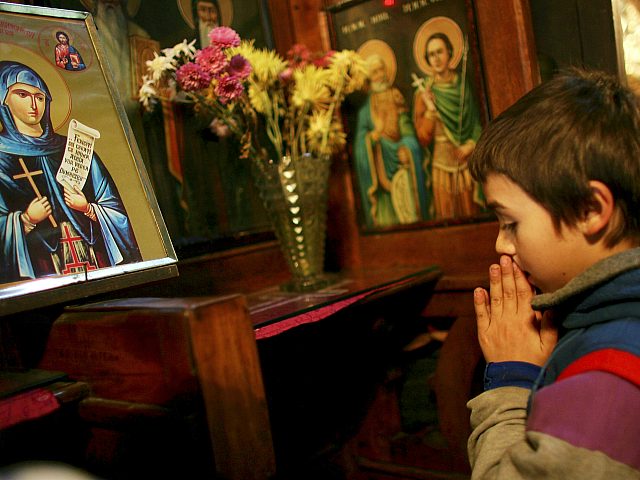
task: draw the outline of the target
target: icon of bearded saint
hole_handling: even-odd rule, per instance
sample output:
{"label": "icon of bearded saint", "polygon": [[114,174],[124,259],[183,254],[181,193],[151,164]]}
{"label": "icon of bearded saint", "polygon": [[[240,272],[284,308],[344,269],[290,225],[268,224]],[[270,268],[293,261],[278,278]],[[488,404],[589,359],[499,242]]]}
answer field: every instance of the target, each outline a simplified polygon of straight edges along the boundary
{"label": "icon of bearded saint", "polygon": [[198,34],[198,38],[201,48],[203,48],[209,45],[211,41],[208,34],[213,28],[220,26],[220,9],[216,0],[196,0],[192,2],[193,13],[193,17],[196,23]]}

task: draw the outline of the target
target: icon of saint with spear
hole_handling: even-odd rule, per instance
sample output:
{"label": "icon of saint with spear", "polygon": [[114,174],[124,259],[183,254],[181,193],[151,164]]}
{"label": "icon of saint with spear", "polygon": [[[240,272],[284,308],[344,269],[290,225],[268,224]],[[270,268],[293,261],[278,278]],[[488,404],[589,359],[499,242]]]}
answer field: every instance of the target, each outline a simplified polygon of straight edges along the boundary
{"label": "icon of saint with spear", "polygon": [[[427,152],[426,168],[430,176],[435,206],[435,218],[470,217],[479,212],[483,203],[480,187],[472,178],[468,170],[468,159],[481,133],[481,125],[478,106],[469,86],[468,75],[468,41],[457,24],[447,17],[436,17],[425,23],[416,36],[416,42],[427,40],[423,43],[421,60],[416,53],[416,61],[426,74],[424,80],[413,74],[413,85],[416,89],[414,100],[414,122],[420,143]],[[460,72],[454,69],[461,63]],[[421,51],[415,48],[413,52]]]}

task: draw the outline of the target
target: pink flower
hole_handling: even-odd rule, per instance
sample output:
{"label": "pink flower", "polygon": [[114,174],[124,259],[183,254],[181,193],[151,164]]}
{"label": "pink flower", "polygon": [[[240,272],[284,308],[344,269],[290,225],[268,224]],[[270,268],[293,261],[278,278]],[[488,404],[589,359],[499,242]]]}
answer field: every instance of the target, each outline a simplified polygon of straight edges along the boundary
{"label": "pink flower", "polygon": [[335,53],[335,51],[329,51],[324,55],[319,58],[314,59],[312,64],[319,68],[324,68],[328,67],[330,63],[330,59],[332,58]]}
{"label": "pink flower", "polygon": [[231,136],[232,132],[230,128],[219,120],[220,119],[215,118],[209,125],[209,130],[214,134],[221,138],[226,138]]}
{"label": "pink flower", "polygon": [[192,92],[201,90],[205,88],[210,84],[211,78],[200,66],[191,62],[180,67],[176,73],[176,80],[181,88],[186,91]]}
{"label": "pink flower", "polygon": [[279,76],[281,79],[285,81],[285,82],[290,80],[292,76],[293,72],[293,68],[289,66],[280,73]]}
{"label": "pink flower", "polygon": [[247,59],[240,55],[234,55],[229,62],[229,66],[228,71],[231,76],[236,76],[240,78],[240,79],[244,79],[248,77],[252,70],[252,67]]}
{"label": "pink flower", "polygon": [[295,44],[287,53],[288,64],[291,69],[295,70],[300,69],[306,67],[310,63],[312,56],[310,51],[305,45],[301,44]]}
{"label": "pink flower", "polygon": [[287,53],[287,58],[294,63],[301,63],[303,62],[308,63],[311,59],[311,53],[305,45],[301,44],[295,44]]}
{"label": "pink flower", "polygon": [[240,45],[240,36],[232,28],[221,26],[223,27],[218,27],[211,30],[208,35],[211,40],[211,45],[220,48],[224,48],[235,47]]}
{"label": "pink flower", "polygon": [[238,98],[242,95],[244,88],[237,77],[233,76],[226,76],[220,78],[218,84],[215,88],[215,92],[217,93],[220,98],[220,100],[223,104]]}
{"label": "pink flower", "polygon": [[317,58],[313,60],[312,64],[315,66],[319,68],[325,68],[329,66],[329,60],[325,57],[320,57],[322,58]]}
{"label": "pink flower", "polygon": [[331,50],[325,53],[327,54],[324,55],[324,59],[328,61],[336,54],[336,52],[335,50]]}
{"label": "pink flower", "polygon": [[197,52],[195,58],[196,63],[202,67],[205,72],[212,76],[216,76],[221,74],[227,69],[228,65],[227,58],[223,51],[218,48],[212,46],[208,46]]}

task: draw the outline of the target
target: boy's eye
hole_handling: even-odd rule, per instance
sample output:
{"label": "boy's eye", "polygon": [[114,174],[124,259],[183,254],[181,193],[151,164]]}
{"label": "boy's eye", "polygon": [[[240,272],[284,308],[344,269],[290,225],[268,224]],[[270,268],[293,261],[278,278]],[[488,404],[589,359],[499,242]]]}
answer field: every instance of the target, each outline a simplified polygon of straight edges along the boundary
{"label": "boy's eye", "polygon": [[513,223],[502,223],[500,226],[501,230],[508,232],[513,232],[515,231],[517,227],[517,223],[515,222],[511,222]]}

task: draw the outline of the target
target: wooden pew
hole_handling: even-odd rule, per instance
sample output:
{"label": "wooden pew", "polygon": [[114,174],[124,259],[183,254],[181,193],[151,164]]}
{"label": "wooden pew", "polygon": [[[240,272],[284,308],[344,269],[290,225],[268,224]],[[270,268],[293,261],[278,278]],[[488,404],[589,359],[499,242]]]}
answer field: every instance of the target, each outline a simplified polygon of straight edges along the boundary
{"label": "wooden pew", "polygon": [[[73,380],[85,381],[91,386],[92,396],[80,403],[80,417],[102,429],[95,432],[94,448],[103,449],[105,457],[117,456],[117,448],[108,449],[103,446],[109,440],[122,441],[104,431],[117,432],[142,422],[149,431],[159,433],[177,418],[183,418],[183,429],[177,428],[172,431],[187,431],[185,424],[190,416],[197,416],[204,410],[216,476],[227,479],[268,479],[275,475],[275,460],[263,383],[251,319],[244,296],[234,295],[229,297],[182,299],[149,298],[121,300],[70,308],[54,323],[40,368],[65,371]],[[177,459],[158,456],[155,461],[170,468]],[[93,458],[95,463],[117,465],[117,458]],[[142,437],[142,441],[151,442],[158,439]],[[171,433],[170,428],[166,433],[168,442]],[[152,429],[154,423],[163,427]]]}

